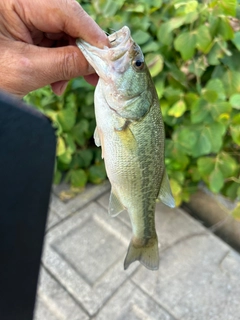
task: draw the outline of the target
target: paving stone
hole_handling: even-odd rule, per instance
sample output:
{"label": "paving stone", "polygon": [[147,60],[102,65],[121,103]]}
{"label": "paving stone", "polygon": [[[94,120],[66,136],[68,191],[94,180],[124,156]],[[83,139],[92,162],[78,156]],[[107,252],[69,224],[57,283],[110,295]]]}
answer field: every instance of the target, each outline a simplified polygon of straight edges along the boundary
{"label": "paving stone", "polygon": [[58,214],[51,208],[50,207],[48,214],[47,222],[46,231],[47,231],[54,226],[61,220],[60,216],[58,216]]}
{"label": "paving stone", "polygon": [[[240,284],[240,256],[227,245],[199,225],[195,222],[197,229],[202,228],[204,233],[198,235],[185,237],[164,250],[160,251],[160,268],[158,272],[154,273],[149,273],[146,269],[140,268],[133,277],[133,281],[143,290],[150,295],[167,310],[169,310],[177,319],[188,320],[240,320],[240,305],[239,301],[240,291],[239,282]],[[189,221],[189,217],[181,212],[182,219]],[[194,227],[191,232],[195,232]]]}
{"label": "paving stone", "polygon": [[[173,209],[170,208],[161,203],[157,203],[156,208],[155,217],[156,227],[160,249],[162,250],[172,245],[179,240],[190,235],[205,232],[205,231],[200,224],[190,217],[186,218],[186,215],[183,215],[182,210],[177,208]],[[101,206],[107,209],[109,200],[109,193],[104,193],[97,201]],[[117,219],[119,219],[131,228],[130,220],[127,212],[125,211],[117,216]]]}
{"label": "paving stone", "polygon": [[123,285],[104,307],[94,319],[95,320],[117,319],[118,320],[175,320],[172,316],[158,305],[152,298],[145,294],[136,286],[132,282],[128,282]]}
{"label": "paving stone", "polygon": [[[136,262],[131,265],[127,271],[123,271],[123,262],[132,232],[128,214],[124,212],[115,218],[110,218],[107,213],[109,197],[109,192],[104,194],[101,190],[98,194],[102,196],[96,201],[75,212],[77,204],[73,202],[73,208],[67,206],[68,212],[74,212],[70,219],[64,220],[49,231],[46,238],[43,260],[45,266],[59,283],[65,288],[66,292],[76,303],[76,307],[81,308],[92,318],[96,320],[109,319],[118,320],[149,319],[204,320],[240,320],[240,305],[239,301],[240,291],[240,257],[236,252],[210,232],[199,223],[179,209],[171,209],[161,204],[157,204],[156,211],[156,227],[160,245],[160,267],[158,271],[151,272]],[[52,320],[48,300],[38,300],[42,310],[49,318],[43,316],[37,320]],[[68,319],[73,320],[69,315]]]}
{"label": "paving stone", "polygon": [[56,280],[51,277],[51,275],[42,268],[39,282],[37,300],[35,311],[34,320],[88,320],[89,318],[83,311],[81,308],[74,300],[59,284]]}
{"label": "paving stone", "polygon": [[45,246],[43,260],[45,266],[68,291],[84,308],[91,316],[98,312],[102,305],[110,298],[112,294],[136,269],[139,265],[136,264],[131,270],[123,271],[123,262],[131,235],[131,229],[118,219],[110,218],[105,210],[95,203],[91,203],[90,205],[79,211],[69,219],[63,222],[50,231],[47,235],[45,242]]}
{"label": "paving stone", "polygon": [[185,205],[185,208],[196,217],[200,220],[204,221],[205,225],[211,227],[217,235],[218,235],[237,250],[240,251],[240,221],[233,218],[231,211],[237,206],[237,200],[232,202],[220,195],[215,195],[205,188],[201,187],[195,194],[190,197],[190,202]]}
{"label": "paving stone", "polygon": [[50,206],[58,215],[62,219],[66,218],[66,217],[80,209],[88,203],[93,200],[94,200],[100,196],[104,193],[109,190],[110,186],[109,182],[107,181],[106,181],[100,185],[87,185],[85,190],[77,195],[73,198],[67,201],[62,201],[59,197],[60,191],[62,191],[62,187],[64,190],[66,187],[64,184],[59,186],[55,186],[54,189],[54,193],[52,194]]}
{"label": "paving stone", "polygon": [[35,309],[34,319],[32,320],[57,320],[61,319],[62,320],[61,315],[60,318],[54,314],[54,311],[51,311],[45,302],[41,297],[38,297],[37,300],[36,304]]}

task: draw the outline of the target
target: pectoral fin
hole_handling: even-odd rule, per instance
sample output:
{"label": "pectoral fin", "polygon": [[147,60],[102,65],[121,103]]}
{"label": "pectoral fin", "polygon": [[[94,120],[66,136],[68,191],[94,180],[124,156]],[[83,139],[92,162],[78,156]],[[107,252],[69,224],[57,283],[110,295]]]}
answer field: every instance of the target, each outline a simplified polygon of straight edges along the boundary
{"label": "pectoral fin", "polygon": [[125,210],[125,208],[112,189],[110,196],[109,205],[109,207],[108,212],[111,217],[115,217],[116,216],[120,213]]}
{"label": "pectoral fin", "polygon": [[101,145],[100,137],[99,136],[98,129],[96,126],[94,133],[94,137],[95,145],[98,147],[102,146]]}
{"label": "pectoral fin", "polygon": [[104,157],[104,145],[101,132],[98,128],[99,127],[96,127],[94,133],[94,140],[97,147],[100,147],[101,145],[102,151],[102,160]]}
{"label": "pectoral fin", "polygon": [[164,172],[161,185],[159,194],[158,198],[166,205],[172,208],[176,207],[175,206],[175,201],[173,196],[172,193],[170,185],[168,176],[165,168],[164,171]]}

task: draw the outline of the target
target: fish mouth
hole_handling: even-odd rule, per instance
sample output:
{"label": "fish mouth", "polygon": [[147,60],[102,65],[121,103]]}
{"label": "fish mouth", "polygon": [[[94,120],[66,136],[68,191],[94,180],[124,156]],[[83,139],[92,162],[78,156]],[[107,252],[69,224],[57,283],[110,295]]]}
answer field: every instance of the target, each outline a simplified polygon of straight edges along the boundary
{"label": "fish mouth", "polygon": [[108,37],[110,44],[110,49],[107,49],[115,53],[112,55],[114,60],[118,59],[128,50],[132,43],[131,39],[131,36],[130,31],[128,27],[124,26],[123,28],[116,32],[108,36]]}
{"label": "fish mouth", "polygon": [[106,75],[106,68],[110,66],[114,66],[114,70],[122,72],[125,70],[128,58],[126,54],[130,49],[134,43],[131,37],[130,29],[126,26],[119,30],[108,36],[109,42],[109,47],[105,46],[101,49],[93,46],[81,39],[77,39],[76,43],[79,48],[83,54],[90,64],[95,70],[100,77],[104,78],[104,75]]}

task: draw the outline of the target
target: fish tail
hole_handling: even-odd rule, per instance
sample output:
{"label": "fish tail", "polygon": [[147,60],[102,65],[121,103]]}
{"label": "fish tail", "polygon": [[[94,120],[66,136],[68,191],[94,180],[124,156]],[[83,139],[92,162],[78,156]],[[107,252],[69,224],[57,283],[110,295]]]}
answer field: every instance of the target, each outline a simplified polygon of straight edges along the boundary
{"label": "fish tail", "polygon": [[126,270],[132,262],[137,261],[137,260],[147,268],[151,270],[157,270],[159,267],[159,258],[158,245],[158,241],[157,237],[152,238],[147,240],[149,241],[145,241],[145,244],[141,246],[133,244],[135,239],[132,239],[129,245],[128,251],[124,262],[124,270]]}

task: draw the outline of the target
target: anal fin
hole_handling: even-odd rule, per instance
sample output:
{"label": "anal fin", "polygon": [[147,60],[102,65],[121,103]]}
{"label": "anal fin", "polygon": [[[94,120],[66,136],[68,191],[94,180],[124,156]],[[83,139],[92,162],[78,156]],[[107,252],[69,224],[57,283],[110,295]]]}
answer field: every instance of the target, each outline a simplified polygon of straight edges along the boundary
{"label": "anal fin", "polygon": [[176,207],[175,206],[175,201],[173,196],[172,193],[168,176],[166,170],[165,168],[161,184],[160,191],[158,197],[164,204],[172,208]]}
{"label": "anal fin", "polygon": [[115,217],[116,216],[120,213],[125,210],[125,208],[112,189],[110,196],[109,205],[109,207],[108,212],[111,217]]}

